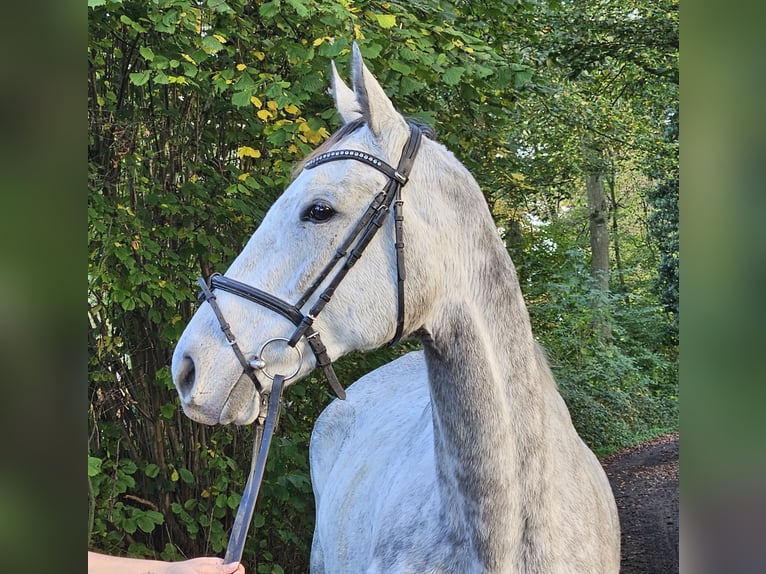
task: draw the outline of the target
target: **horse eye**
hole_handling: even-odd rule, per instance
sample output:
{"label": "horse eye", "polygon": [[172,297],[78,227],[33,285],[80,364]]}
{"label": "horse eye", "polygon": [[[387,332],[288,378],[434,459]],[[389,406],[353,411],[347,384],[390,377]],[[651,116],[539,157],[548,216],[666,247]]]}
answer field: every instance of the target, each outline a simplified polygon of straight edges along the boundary
{"label": "horse eye", "polygon": [[335,210],[328,204],[323,202],[319,202],[309,206],[304,212],[301,217],[301,221],[308,221],[316,223],[324,222],[330,219],[335,214]]}

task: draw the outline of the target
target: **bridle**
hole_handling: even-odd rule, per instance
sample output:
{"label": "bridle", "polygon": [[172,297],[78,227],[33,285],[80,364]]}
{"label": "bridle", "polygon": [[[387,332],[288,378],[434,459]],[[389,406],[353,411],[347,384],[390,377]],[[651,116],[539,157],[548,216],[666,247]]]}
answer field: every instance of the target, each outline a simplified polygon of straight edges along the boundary
{"label": "bridle", "polygon": [[[403,250],[403,222],[401,190],[408,180],[423,135],[420,126],[409,123],[410,133],[396,168],[368,153],[357,150],[343,149],[322,153],[306,162],[303,168],[309,170],[333,161],[350,160],[359,161],[376,169],[388,177],[386,185],[373,199],[360,219],[337,249],[334,255],[295,304],[291,304],[267,292],[216,273],[206,279],[198,278],[201,289],[199,299],[209,303],[228,342],[246,374],[253,382],[261,397],[261,423],[265,406],[265,422],[257,427],[252,467],[235,521],[225,559],[226,563],[239,561],[265,467],[265,461],[272,435],[278,419],[280,399],[284,382],[297,375],[302,359],[297,343],[305,338],[330,386],[338,398],[345,399],[345,392],[334,371],[327,350],[313,324],[317,317],[333,297],[335,291],[384,223],[393,205],[397,275],[397,320],[395,333],[388,345],[395,345],[403,335],[405,317],[404,282],[406,277]],[[274,311],[290,321],[296,327],[289,338],[273,338],[266,341],[253,359],[248,359],[242,351],[216,300],[215,290],[225,291]],[[264,351],[268,346],[281,341],[295,350],[298,356],[298,367],[292,374],[274,374],[267,372]],[[335,270],[334,274],[322,291],[308,313],[304,314],[301,309]],[[271,393],[264,393],[254,371],[259,371],[273,381]]]}
{"label": "bridle", "polygon": [[[397,321],[395,334],[388,345],[395,345],[402,336],[405,318],[404,299],[404,282],[406,277],[403,252],[403,223],[401,189],[407,183],[410,171],[420,146],[422,131],[416,124],[409,124],[410,132],[397,168],[365,152],[346,149],[324,152],[306,162],[304,169],[309,170],[326,163],[344,160],[355,160],[366,164],[387,175],[388,181],[383,190],[376,195],[356,225],[337,249],[334,255],[295,304],[291,304],[269,293],[217,273],[212,274],[206,282],[202,277],[197,280],[201,288],[200,300],[206,300],[212,307],[220,326],[245,373],[254,383],[258,391],[262,390],[254,371],[264,369],[263,349],[274,341],[284,341],[293,349],[304,336],[316,359],[317,366],[321,368],[334,393],[341,399],[345,398],[345,393],[332,367],[332,362],[318,332],[312,326],[316,318],[330,301],[338,287],[383,224],[393,204],[397,274]],[[217,289],[228,292],[274,311],[290,321],[296,327],[289,339],[279,338],[267,340],[258,356],[248,361],[238,344],[218,305],[213,291]],[[345,260],[306,315],[300,310],[345,257]]]}

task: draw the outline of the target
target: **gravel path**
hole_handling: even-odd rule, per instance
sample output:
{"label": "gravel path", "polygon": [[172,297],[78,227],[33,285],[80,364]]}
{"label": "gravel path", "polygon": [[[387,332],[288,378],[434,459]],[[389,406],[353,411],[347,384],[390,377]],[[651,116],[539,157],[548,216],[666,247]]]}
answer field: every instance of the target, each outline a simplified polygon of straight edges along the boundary
{"label": "gravel path", "polygon": [[677,432],[645,442],[613,455],[602,461],[614,491],[620,517],[622,536],[622,558],[620,574],[673,574],[679,571],[678,545],[679,537],[678,521],[679,503],[679,437]]}

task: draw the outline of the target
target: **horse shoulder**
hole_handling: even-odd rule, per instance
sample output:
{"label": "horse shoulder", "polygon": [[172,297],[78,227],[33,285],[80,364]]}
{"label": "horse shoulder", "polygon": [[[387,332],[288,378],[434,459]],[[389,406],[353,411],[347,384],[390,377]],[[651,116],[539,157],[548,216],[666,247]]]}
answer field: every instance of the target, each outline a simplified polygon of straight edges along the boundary
{"label": "horse shoulder", "polygon": [[327,406],[317,419],[311,435],[310,460],[312,471],[318,479],[325,475],[347,441],[359,442],[365,438],[357,434],[361,429],[368,428],[371,421],[365,418],[372,415],[376,421],[381,417],[399,417],[397,412],[380,412],[386,409],[394,409],[398,400],[411,393],[415,384],[420,385],[424,384],[425,364],[422,352],[411,352],[365,375],[348,387],[346,400],[335,400]]}

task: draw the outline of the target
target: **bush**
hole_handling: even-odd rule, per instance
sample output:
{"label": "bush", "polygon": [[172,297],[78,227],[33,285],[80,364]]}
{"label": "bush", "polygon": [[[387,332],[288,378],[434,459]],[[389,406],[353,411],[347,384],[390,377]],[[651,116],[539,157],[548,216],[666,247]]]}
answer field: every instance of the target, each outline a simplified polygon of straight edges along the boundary
{"label": "bush", "polygon": [[[598,455],[603,456],[648,437],[677,428],[678,404],[678,379],[675,347],[665,347],[666,334],[672,327],[672,318],[666,315],[651,295],[625,297],[611,294],[604,301],[601,293],[591,288],[587,275],[578,262],[569,260],[569,273],[560,269],[557,279],[545,286],[545,294],[535,297],[530,309],[533,327],[548,355],[561,393],[568,405],[576,428],[581,436]],[[602,324],[606,316],[611,334],[604,339],[595,327]]]}

